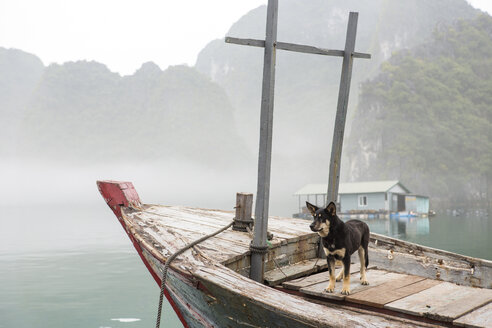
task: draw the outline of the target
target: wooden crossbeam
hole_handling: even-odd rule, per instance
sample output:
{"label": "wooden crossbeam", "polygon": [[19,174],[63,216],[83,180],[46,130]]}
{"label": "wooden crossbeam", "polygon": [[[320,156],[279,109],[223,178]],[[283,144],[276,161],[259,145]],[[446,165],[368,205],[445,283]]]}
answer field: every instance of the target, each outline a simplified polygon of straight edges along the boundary
{"label": "wooden crossbeam", "polygon": [[[281,42],[276,42],[275,47],[277,49],[295,52],[313,54],[332,56],[343,57],[345,53],[343,50],[334,50],[305,45],[300,45],[291,43]],[[224,42],[228,43],[241,45],[245,45],[257,47],[264,47],[266,41],[262,40],[242,38],[226,37]],[[357,58],[370,59],[371,55],[366,53],[352,52],[352,57]]]}

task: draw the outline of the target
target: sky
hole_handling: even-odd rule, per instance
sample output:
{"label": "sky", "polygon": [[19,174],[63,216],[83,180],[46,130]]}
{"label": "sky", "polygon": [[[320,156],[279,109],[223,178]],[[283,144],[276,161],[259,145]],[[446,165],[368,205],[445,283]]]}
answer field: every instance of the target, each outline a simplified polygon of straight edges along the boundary
{"label": "sky", "polygon": [[94,60],[105,64],[111,70],[124,75],[133,74],[144,62],[153,61],[163,69],[171,65],[185,64],[194,65],[199,51],[205,47],[207,43],[215,39],[224,37],[231,25],[252,9],[267,3],[267,0],[137,0],[0,0],[0,47],[15,48],[37,55],[45,64],[79,60]]}
{"label": "sky", "polygon": [[[125,75],[133,74],[144,62],[153,61],[163,69],[171,65],[186,64],[193,67],[200,50],[209,42],[215,39],[224,37],[231,25],[249,11],[267,2],[267,0],[137,0],[0,0],[0,47],[15,48],[37,55],[46,64],[80,60],[94,60],[104,64],[112,71]],[[473,6],[492,14],[492,0],[468,0]]]}

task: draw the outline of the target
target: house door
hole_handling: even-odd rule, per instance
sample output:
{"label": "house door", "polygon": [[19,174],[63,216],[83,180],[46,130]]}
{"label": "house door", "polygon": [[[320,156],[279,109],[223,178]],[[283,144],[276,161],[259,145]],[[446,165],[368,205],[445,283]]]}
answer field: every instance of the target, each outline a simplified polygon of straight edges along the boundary
{"label": "house door", "polygon": [[397,195],[397,211],[400,212],[405,211],[405,195]]}

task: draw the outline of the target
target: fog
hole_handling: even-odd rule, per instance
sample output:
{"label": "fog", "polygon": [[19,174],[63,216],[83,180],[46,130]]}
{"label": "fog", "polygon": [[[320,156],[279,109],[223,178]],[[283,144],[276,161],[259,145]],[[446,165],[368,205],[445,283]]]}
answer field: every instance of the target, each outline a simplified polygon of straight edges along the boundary
{"label": "fog", "polygon": [[[117,164],[95,165],[87,164],[82,166],[72,165],[68,166],[50,162],[31,161],[27,163],[23,162],[10,161],[0,164],[1,177],[4,187],[0,203],[1,207],[31,207],[49,205],[66,209],[71,205],[78,206],[82,205],[91,206],[103,204],[103,200],[97,189],[96,180],[129,181],[133,183],[142,201],[148,204],[177,205],[205,208],[213,208],[234,211],[236,192],[247,192],[256,193],[256,168],[246,169],[231,169],[221,171],[211,167],[204,167],[196,163],[181,161],[156,162],[137,164]],[[299,187],[287,179],[288,172],[273,173],[270,212],[274,215],[291,217],[297,210],[297,199],[292,195]]]}

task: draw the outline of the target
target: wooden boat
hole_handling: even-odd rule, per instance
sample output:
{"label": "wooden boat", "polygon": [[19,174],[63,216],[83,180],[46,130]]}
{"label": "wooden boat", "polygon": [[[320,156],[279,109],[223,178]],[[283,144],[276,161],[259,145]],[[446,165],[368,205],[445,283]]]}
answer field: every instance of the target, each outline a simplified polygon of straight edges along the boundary
{"label": "wooden boat", "polygon": [[[273,235],[265,261],[266,269],[264,285],[249,279],[250,247],[251,237],[249,233],[229,229],[201,243],[179,256],[170,264],[166,282],[165,295],[185,327],[418,327],[441,326],[492,327],[492,262],[414,244],[375,234],[371,235],[368,276],[369,286],[359,284],[357,259],[352,266],[351,295],[340,295],[341,283],[337,283],[335,293],[324,292],[328,279],[325,260],[317,258],[318,236],[310,231],[306,220],[269,217],[269,230]],[[131,182],[98,181],[98,189],[122,225],[147,268],[160,287],[163,267],[170,256],[185,245],[230,223],[234,217],[234,212],[174,206],[146,205],[141,202]]]}

